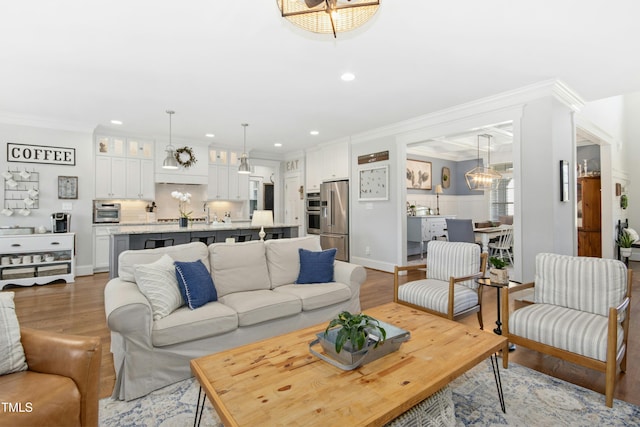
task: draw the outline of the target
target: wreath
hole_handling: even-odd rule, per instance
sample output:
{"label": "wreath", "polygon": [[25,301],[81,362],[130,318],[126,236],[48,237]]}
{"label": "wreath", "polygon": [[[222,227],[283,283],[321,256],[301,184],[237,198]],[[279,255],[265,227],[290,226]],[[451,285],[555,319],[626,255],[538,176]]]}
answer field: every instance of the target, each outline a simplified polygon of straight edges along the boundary
{"label": "wreath", "polygon": [[185,168],[188,168],[195,164],[197,161],[193,152],[193,148],[185,146],[181,148],[176,149],[175,157],[178,163]]}

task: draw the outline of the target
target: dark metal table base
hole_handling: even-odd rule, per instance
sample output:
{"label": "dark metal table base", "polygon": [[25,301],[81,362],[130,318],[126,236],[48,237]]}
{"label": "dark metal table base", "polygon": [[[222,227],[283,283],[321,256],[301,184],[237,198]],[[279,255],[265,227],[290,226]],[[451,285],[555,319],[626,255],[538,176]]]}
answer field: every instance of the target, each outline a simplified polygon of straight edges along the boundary
{"label": "dark metal table base", "polygon": [[[198,426],[199,427],[201,422],[205,404],[206,400],[206,393],[202,393],[202,387],[199,387],[198,399],[197,401],[196,412],[194,422],[194,427]],[[201,394],[202,396],[202,401],[201,398]]]}

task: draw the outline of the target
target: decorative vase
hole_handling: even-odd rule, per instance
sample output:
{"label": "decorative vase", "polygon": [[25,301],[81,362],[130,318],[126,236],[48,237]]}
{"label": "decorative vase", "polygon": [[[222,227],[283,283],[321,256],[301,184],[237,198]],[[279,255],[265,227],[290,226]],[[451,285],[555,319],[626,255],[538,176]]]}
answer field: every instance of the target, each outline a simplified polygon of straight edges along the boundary
{"label": "decorative vase", "polygon": [[179,220],[179,226],[183,228],[187,227],[188,225],[188,218],[186,217],[180,217]]}
{"label": "decorative vase", "polygon": [[632,248],[628,248],[622,247],[620,249],[621,256],[625,257],[626,258],[630,257],[632,253]]}
{"label": "decorative vase", "polygon": [[508,271],[507,269],[503,269],[491,268],[489,272],[490,274],[490,281],[494,283],[504,285],[508,284],[509,280]]}

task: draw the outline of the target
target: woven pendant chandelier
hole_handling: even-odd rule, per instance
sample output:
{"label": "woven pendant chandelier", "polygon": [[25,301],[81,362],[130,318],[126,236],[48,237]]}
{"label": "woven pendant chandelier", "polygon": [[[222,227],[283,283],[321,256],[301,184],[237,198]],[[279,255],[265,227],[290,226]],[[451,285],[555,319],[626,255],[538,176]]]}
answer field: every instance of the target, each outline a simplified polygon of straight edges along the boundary
{"label": "woven pendant chandelier", "polygon": [[308,31],[325,34],[333,33],[335,39],[338,32],[350,31],[366,23],[377,11],[379,7],[379,1],[363,0],[277,0],[282,16],[297,26]]}

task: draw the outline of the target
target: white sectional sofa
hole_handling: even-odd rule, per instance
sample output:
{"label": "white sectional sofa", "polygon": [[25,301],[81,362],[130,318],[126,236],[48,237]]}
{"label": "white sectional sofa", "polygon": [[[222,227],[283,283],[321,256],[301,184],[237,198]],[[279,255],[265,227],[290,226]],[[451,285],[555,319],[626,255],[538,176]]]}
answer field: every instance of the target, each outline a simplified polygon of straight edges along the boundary
{"label": "white sectional sofa", "polygon": [[[191,359],[316,324],[326,322],[342,311],[360,312],[360,286],[367,277],[363,266],[338,261],[334,263],[334,283],[294,284],[300,272],[299,247],[310,251],[322,251],[316,237],[303,237],[241,243],[218,243],[207,246],[200,242],[157,249],[126,251],[119,256],[119,277],[110,280],[105,288],[105,308],[108,326],[111,331],[111,350],[113,354],[116,379],[113,395],[116,399],[131,400],[147,394],[152,391],[191,376],[189,363]],[[173,260],[187,262],[201,260],[211,275],[219,299],[193,310],[185,304],[164,317],[155,320],[151,303],[135,282],[141,267],[156,262],[167,253]]]}

